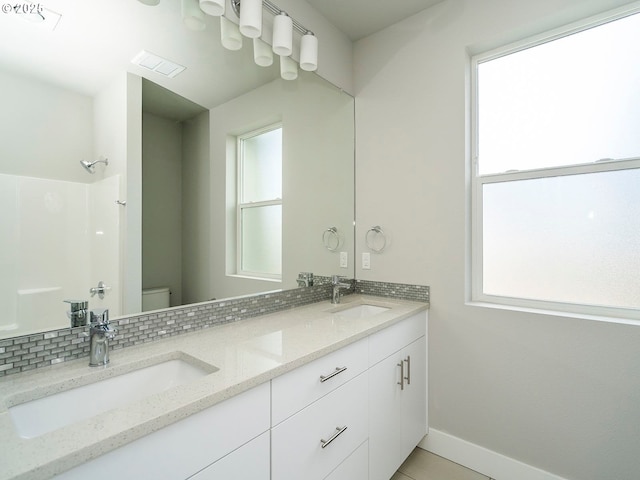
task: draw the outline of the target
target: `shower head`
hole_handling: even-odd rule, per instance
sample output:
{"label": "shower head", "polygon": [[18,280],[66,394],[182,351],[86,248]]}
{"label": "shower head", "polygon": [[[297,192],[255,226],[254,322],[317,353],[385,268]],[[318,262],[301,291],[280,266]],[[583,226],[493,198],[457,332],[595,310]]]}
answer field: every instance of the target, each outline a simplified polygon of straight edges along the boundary
{"label": "shower head", "polygon": [[91,174],[95,174],[95,165],[98,163],[103,163],[108,166],[108,159],[106,158],[100,157],[98,160],[91,162],[85,160],[81,160],[80,162],[82,166],[85,170]]}

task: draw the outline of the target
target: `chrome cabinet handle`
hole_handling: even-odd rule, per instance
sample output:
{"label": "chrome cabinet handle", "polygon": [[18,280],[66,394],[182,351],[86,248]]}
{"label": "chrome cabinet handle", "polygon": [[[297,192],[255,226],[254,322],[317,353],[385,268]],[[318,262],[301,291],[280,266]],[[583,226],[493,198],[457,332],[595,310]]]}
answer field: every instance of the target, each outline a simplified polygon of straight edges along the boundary
{"label": "chrome cabinet handle", "polygon": [[321,439],[321,448],[325,448],[332,442],[347,429],[347,428],[346,424],[344,427],[336,427],[336,430],[334,434],[327,440]]}
{"label": "chrome cabinet handle", "polygon": [[405,380],[404,373],[404,361],[402,361],[396,365],[400,367],[400,381],[396,383],[401,386],[401,390],[404,390],[404,378]]}
{"label": "chrome cabinet handle", "polygon": [[347,369],[346,365],[345,367],[336,367],[335,371],[330,374],[325,376],[323,375],[320,376],[320,382],[322,383],[347,370]]}
{"label": "chrome cabinet handle", "polygon": [[406,362],[407,364],[407,375],[408,376],[404,377],[407,381],[407,385],[410,385],[411,379],[411,362],[410,355],[402,362]]}

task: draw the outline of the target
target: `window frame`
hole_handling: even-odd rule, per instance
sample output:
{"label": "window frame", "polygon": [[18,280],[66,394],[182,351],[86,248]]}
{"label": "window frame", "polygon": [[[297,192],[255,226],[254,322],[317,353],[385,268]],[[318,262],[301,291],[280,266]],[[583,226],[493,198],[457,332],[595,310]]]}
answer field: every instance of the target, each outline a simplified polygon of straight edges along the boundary
{"label": "window frame", "polygon": [[640,14],[640,5],[636,4],[611,11],[532,37],[470,57],[470,177],[469,194],[470,210],[470,246],[469,279],[470,285],[467,304],[489,306],[498,308],[565,315],[572,314],[594,319],[603,317],[630,320],[635,324],[640,318],[640,308],[629,308],[606,306],[599,306],[492,295],[483,293],[483,187],[487,184],[612,171],[640,169],[640,157],[623,159],[609,159],[572,165],[484,174],[479,174],[479,145],[478,66],[482,63],[537,46],[586,30],[636,14]]}
{"label": "window frame", "polygon": [[248,209],[269,206],[283,205],[282,197],[263,201],[243,203],[243,177],[244,141],[251,138],[279,129],[283,129],[283,122],[279,122],[255,129],[236,136],[236,274],[240,276],[265,280],[282,281],[282,265],[281,263],[280,274],[274,274],[263,272],[256,272],[243,269],[243,235],[242,224],[243,212]]}

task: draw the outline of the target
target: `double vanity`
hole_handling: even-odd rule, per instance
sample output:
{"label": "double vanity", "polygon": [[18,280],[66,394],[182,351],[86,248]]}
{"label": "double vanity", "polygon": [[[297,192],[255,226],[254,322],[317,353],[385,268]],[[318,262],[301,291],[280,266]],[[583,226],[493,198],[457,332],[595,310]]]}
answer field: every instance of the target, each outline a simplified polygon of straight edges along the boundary
{"label": "double vanity", "polygon": [[161,478],[173,479],[330,480],[387,480],[427,432],[427,303],[349,294],[339,306],[323,302],[240,321],[113,352],[107,368],[88,368],[87,358],[0,379],[0,480],[10,479]]}

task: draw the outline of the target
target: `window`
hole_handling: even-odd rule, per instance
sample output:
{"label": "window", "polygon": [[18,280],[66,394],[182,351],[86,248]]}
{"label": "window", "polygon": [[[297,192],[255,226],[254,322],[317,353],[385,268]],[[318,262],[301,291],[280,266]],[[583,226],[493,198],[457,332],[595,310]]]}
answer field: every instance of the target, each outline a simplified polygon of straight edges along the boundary
{"label": "window", "polygon": [[238,137],[237,150],[238,154],[237,249],[237,274],[268,279],[280,279],[282,270],[282,128],[278,125],[251,132]]}
{"label": "window", "polygon": [[640,13],[622,13],[526,43],[477,56],[472,61],[474,100],[472,170],[472,300],[483,302],[640,319],[640,60]]}

